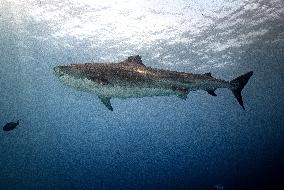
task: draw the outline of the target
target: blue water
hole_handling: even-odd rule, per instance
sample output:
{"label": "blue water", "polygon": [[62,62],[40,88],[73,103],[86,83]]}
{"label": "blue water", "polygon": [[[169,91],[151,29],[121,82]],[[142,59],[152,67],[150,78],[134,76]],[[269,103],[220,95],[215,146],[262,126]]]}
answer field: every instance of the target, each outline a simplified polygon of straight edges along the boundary
{"label": "blue water", "polygon": [[[42,0],[16,1],[3,0],[0,5],[0,124],[4,126],[8,122],[20,120],[20,125],[13,131],[0,133],[0,189],[274,189],[283,184],[284,138],[284,74],[284,17],[283,0],[268,1],[264,0],[245,1],[241,0],[221,1],[210,0],[206,1],[106,1],[102,2],[88,1],[46,1]],[[217,97],[213,97],[202,91],[191,92],[185,102],[174,96],[166,97],[148,97],[136,99],[112,99],[113,112],[106,109],[96,95],[77,91],[61,84],[53,74],[53,67],[62,64],[93,62],[114,62],[124,60],[127,56],[141,54],[144,65],[152,67],[195,73],[211,72],[214,77],[229,80],[252,70],[254,74],[243,91],[245,111],[240,107],[230,91],[226,89],[216,90]]]}

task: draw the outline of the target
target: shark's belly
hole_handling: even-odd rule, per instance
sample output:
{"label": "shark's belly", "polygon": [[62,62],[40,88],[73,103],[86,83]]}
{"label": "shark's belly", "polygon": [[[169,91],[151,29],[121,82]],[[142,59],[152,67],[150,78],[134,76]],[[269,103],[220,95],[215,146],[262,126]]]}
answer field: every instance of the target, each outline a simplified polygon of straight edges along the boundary
{"label": "shark's belly", "polygon": [[159,87],[150,87],[136,86],[130,85],[132,86],[123,85],[115,84],[117,85],[109,84],[105,85],[99,84],[91,80],[85,78],[77,79],[79,78],[69,77],[62,77],[61,79],[63,83],[67,84],[66,85],[76,89],[76,90],[88,92],[97,94],[99,96],[105,97],[126,98],[131,98],[155,96],[167,96],[175,94],[173,90]]}
{"label": "shark's belly", "polygon": [[159,88],[152,88],[134,87],[114,86],[108,86],[110,87],[104,86],[103,86],[93,89],[93,92],[97,94],[98,95],[107,97],[126,98],[134,98],[154,96],[166,96],[174,94],[173,91]]}

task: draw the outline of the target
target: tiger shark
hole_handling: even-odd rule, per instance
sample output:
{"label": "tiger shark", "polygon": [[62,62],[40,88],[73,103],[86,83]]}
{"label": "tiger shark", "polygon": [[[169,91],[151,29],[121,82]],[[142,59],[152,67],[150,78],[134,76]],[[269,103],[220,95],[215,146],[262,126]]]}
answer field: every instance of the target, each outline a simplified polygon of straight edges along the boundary
{"label": "tiger shark", "polygon": [[219,88],[226,88],[230,89],[242,108],[245,109],[242,98],[241,92],[254,72],[250,71],[230,81],[223,80],[212,77],[211,73],[200,74],[196,74],[181,72],[160,69],[148,67],[143,64],[140,55],[128,57],[126,60],[116,63],[91,63],[79,64],[61,65],[54,67],[54,74],[66,85],[72,87],[78,90],[97,94],[101,101],[109,110],[114,111],[110,101],[113,98],[119,98],[123,99],[128,98],[136,98],[154,96],[166,96],[175,95],[185,100],[190,91],[203,90],[207,91],[211,96],[217,96],[214,91]]}

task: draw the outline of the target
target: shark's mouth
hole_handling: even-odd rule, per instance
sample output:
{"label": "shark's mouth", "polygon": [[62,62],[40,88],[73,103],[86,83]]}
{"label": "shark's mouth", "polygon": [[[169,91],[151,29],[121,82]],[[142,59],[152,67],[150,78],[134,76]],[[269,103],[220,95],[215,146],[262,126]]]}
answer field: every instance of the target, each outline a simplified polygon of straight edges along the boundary
{"label": "shark's mouth", "polygon": [[61,70],[59,66],[57,66],[53,68],[54,72],[54,74],[58,77],[60,77],[64,74]]}

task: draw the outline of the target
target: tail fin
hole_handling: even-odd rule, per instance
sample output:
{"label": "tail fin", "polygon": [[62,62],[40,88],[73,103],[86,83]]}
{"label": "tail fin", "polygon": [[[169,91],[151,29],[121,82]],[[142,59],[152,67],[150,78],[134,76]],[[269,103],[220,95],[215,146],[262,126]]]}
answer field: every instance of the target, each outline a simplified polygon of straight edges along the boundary
{"label": "tail fin", "polygon": [[247,73],[236,78],[231,81],[230,82],[231,86],[232,84],[232,91],[235,97],[239,103],[242,107],[244,109],[246,108],[244,107],[241,93],[242,90],[247,83],[250,78],[253,74],[253,71],[251,71]]}

